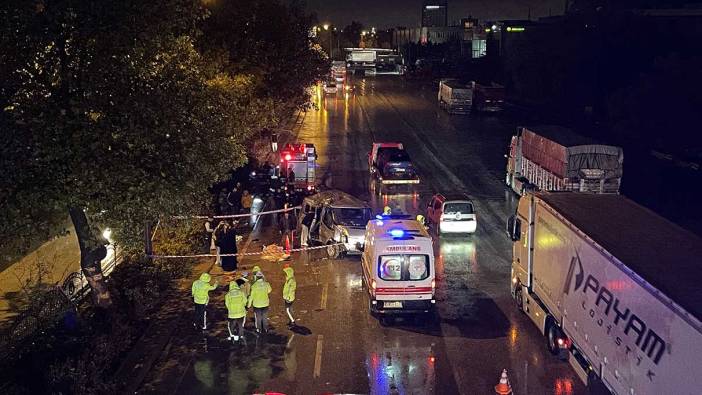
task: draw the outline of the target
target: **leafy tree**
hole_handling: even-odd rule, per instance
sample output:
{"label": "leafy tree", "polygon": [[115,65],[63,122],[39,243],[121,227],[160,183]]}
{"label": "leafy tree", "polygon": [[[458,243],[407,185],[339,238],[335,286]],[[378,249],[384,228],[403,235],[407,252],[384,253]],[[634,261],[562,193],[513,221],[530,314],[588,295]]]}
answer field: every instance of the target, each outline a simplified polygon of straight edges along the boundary
{"label": "leafy tree", "polygon": [[345,41],[351,43],[352,47],[358,48],[360,46],[361,38],[361,34],[364,28],[364,27],[361,23],[356,21],[352,21],[351,24],[347,25],[343,30],[343,36]]}
{"label": "leafy tree", "polygon": [[118,239],[127,247],[138,246],[143,222],[159,215],[170,215],[199,210],[207,199],[202,194],[221,175],[245,161],[244,139],[268,116],[258,112],[253,78],[234,74],[216,74],[217,68],[205,63],[193,44],[199,34],[197,27],[207,15],[199,2],[191,0],[166,0],[155,3],[138,0],[94,1],[47,0],[34,4],[16,0],[3,2],[0,8],[2,72],[4,77],[0,85],[0,125],[3,143],[0,147],[0,243],[44,233],[69,212],[74,223],[81,247],[81,266],[93,290],[94,300],[98,306],[107,307],[112,302],[102,279],[100,260],[104,244],[86,216],[99,214],[101,222],[112,227]]}
{"label": "leafy tree", "polygon": [[224,68],[230,75],[245,74],[252,75],[258,94],[272,101],[270,108],[278,116],[284,112],[280,108],[300,107],[308,103],[307,88],[329,73],[329,61],[319,46],[312,45],[309,35],[314,19],[304,13],[304,9],[299,2],[291,2],[288,7],[277,0],[222,0],[208,5],[211,16],[202,23],[203,34],[198,42],[198,46],[209,56],[215,57],[221,61]]}

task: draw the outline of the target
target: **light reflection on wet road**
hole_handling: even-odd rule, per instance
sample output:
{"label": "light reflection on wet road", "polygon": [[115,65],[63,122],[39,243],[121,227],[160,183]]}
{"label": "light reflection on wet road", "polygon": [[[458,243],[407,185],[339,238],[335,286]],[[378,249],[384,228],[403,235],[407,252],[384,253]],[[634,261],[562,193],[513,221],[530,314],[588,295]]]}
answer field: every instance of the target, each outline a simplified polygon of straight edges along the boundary
{"label": "light reflection on wet road", "polygon": [[[261,266],[273,283],[271,321],[276,333],[268,338],[247,337],[247,344],[233,346],[222,340],[225,328],[221,324],[207,336],[208,350],[190,346],[192,361],[168,392],[189,393],[246,393],[256,391],[277,391],[289,394],[331,393],[464,394],[490,394],[503,368],[507,368],[516,394],[572,394],[585,392],[583,386],[570,367],[547,353],[544,339],[526,317],[517,311],[509,294],[511,246],[503,231],[505,218],[515,209],[516,198],[502,186],[504,152],[515,126],[497,117],[450,117],[436,109],[434,88],[407,84],[397,77],[379,77],[353,81],[354,89],[350,94],[319,96],[319,110],[308,112],[297,141],[316,144],[319,155],[319,171],[326,186],[347,191],[369,202],[377,213],[386,205],[412,215],[423,213],[432,193],[464,191],[474,199],[479,225],[476,235],[435,239],[438,320],[431,322],[399,320],[385,327],[368,314],[368,301],[362,285],[359,258],[353,256],[338,260],[323,259],[323,252],[297,255],[294,265],[298,283],[298,300],[295,305],[302,326],[312,333],[294,334],[285,327],[279,294],[283,278],[278,265],[265,263]],[[373,141],[403,141],[419,170],[423,183],[411,190],[378,191],[369,181],[367,154]],[[259,238],[275,237],[265,232]]]}

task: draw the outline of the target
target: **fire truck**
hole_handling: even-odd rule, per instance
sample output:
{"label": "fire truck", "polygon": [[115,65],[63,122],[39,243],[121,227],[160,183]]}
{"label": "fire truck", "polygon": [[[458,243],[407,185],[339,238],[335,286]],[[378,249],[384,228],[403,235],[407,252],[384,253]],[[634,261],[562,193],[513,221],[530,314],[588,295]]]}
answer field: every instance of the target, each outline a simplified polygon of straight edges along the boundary
{"label": "fire truck", "polygon": [[315,180],[317,155],[316,150],[313,144],[298,143],[294,144],[287,144],[280,153],[279,178],[286,180],[286,185],[289,193],[293,193],[299,195],[307,195],[315,193],[316,189]]}

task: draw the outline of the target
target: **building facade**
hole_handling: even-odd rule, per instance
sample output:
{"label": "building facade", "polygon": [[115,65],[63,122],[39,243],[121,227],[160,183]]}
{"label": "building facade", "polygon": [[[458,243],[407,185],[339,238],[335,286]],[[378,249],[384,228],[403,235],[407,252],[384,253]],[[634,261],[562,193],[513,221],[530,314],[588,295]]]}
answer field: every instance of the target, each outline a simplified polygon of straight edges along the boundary
{"label": "building facade", "polygon": [[422,2],[421,23],[421,27],[446,27],[448,24],[447,0],[426,0]]}

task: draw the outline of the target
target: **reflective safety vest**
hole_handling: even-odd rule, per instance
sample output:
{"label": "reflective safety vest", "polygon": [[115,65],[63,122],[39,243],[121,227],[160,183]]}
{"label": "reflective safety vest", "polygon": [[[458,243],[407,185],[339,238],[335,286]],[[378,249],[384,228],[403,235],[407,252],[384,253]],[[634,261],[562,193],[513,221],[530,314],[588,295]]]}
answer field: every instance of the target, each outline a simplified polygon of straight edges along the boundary
{"label": "reflective safety vest", "polygon": [[268,294],[272,291],[272,289],[269,283],[263,279],[258,279],[251,287],[251,293],[249,297],[248,303],[248,307],[261,308],[268,307],[270,303]]}
{"label": "reflective safety vest", "polygon": [[207,273],[203,273],[198,280],[195,281],[192,285],[192,290],[191,288],[193,299],[196,304],[207,304],[209,301],[209,292],[217,288],[217,283],[210,285],[209,283],[211,276]]}
{"label": "reflective safety vest", "polygon": [[283,299],[289,302],[293,302],[295,300],[296,282],[294,275],[293,269],[290,267],[288,267],[283,269],[286,276],[286,280],[283,289]]}
{"label": "reflective safety vest", "polygon": [[225,304],[227,308],[228,312],[228,318],[232,319],[243,318],[246,314],[246,297],[242,291],[234,284],[230,284],[230,291],[226,294],[225,299]]}

